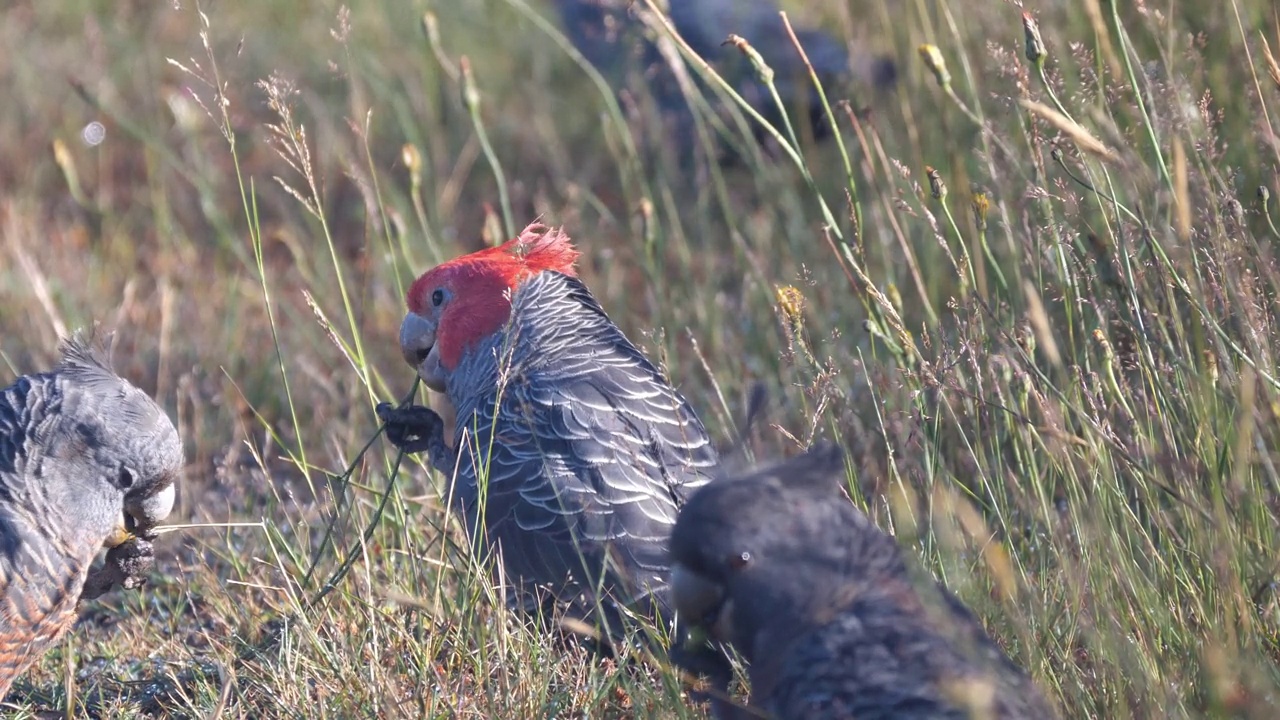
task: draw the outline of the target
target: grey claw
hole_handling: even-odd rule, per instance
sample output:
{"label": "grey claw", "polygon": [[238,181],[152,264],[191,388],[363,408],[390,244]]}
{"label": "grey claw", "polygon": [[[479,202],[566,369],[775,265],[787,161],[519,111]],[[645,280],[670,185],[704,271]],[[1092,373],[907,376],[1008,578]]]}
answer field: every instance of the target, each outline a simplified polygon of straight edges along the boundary
{"label": "grey claw", "polygon": [[108,551],[104,565],[96,570],[91,571],[85,583],[79,600],[93,600],[105,594],[118,584],[127,589],[135,589],[145,585],[148,573],[155,567],[154,547],[150,541],[140,538],[135,538]]}
{"label": "grey claw", "polygon": [[394,412],[396,408],[393,403],[384,401],[377,404],[375,408],[375,413],[382,422],[386,423]]}
{"label": "grey claw", "polygon": [[382,403],[377,408],[384,425],[387,439],[398,448],[408,453],[416,453],[429,450],[433,441],[439,437],[443,431],[443,420],[436,412],[426,406],[410,406],[402,408],[386,407],[389,403]]}

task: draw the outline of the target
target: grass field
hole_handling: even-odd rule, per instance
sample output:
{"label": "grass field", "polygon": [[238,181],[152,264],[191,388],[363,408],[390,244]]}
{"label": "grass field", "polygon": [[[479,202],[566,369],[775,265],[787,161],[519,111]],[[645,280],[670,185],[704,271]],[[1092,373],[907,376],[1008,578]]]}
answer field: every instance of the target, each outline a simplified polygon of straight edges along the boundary
{"label": "grass field", "polygon": [[[395,343],[405,286],[427,266],[509,236],[535,217],[566,227],[584,253],[581,274],[617,322],[667,369],[718,438],[729,443],[750,382],[771,388],[770,424],[753,443],[758,457],[791,452],[819,436],[844,441],[856,471],[853,498],[978,612],[990,630],[1071,717],[1275,717],[1280,701],[1280,267],[1276,257],[1280,209],[1280,17],[1269,0],[1185,3],[1038,2],[1031,7],[1044,43],[1042,63],[1027,60],[1021,8],[993,0],[788,2],[795,15],[900,61],[896,92],[827,88],[842,142],[797,140],[723,168],[675,154],[645,117],[628,116],[567,51],[548,6],[531,0],[335,3],[15,1],[0,16],[0,357],[5,379],[52,363],[59,334],[96,321],[114,329],[118,369],[159,398],[178,423],[191,459],[174,522],[195,525],[163,536],[161,571],[143,591],[115,592],[87,606],[78,629],[19,682],[3,707],[4,717],[438,718],[700,717],[671,671],[654,664],[619,666],[565,650],[516,622],[458,551],[459,530],[442,508],[440,479],[376,439],[375,402],[405,397],[413,379]],[[945,87],[917,47],[934,44],[950,73]]]}

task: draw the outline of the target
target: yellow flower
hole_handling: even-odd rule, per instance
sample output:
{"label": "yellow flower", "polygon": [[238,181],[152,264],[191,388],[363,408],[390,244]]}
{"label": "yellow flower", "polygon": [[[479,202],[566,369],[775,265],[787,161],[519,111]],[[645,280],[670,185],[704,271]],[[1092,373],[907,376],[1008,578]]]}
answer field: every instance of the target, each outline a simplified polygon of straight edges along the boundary
{"label": "yellow flower", "polygon": [[987,220],[990,204],[990,200],[986,193],[979,192],[974,194],[972,201],[972,208],[977,229],[981,232],[987,231]]}
{"label": "yellow flower", "polygon": [[792,328],[799,328],[803,323],[803,314],[805,306],[805,297],[799,289],[791,285],[779,285],[774,288],[779,309]]}

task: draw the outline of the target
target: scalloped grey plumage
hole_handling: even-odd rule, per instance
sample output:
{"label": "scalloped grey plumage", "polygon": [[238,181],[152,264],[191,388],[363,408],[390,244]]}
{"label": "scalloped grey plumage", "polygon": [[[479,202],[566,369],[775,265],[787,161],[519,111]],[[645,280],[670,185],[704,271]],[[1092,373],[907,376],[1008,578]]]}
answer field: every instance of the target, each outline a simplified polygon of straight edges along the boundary
{"label": "scalloped grey plumage", "polygon": [[12,682],[75,622],[75,609],[92,562],[127,508],[140,532],[158,523],[172,506],[172,487],[184,464],[181,441],[170,419],[149,396],[113,372],[104,341],[79,333],[63,344],[63,360],[50,372],[22,376],[0,393],[0,698],[7,692]]}
{"label": "scalloped grey plumage", "polygon": [[[840,492],[845,475],[843,455],[837,446],[825,445],[791,459],[716,481],[694,495],[683,509],[671,539],[677,608],[710,628],[715,639],[731,643],[750,663],[752,709],[741,709],[715,699],[717,719],[755,718],[761,710],[780,720],[960,720],[978,716],[999,720],[1050,720],[1057,715],[1034,682],[1001,651],[967,607],[941,584],[911,568],[895,540],[878,528]],[[731,676],[717,649],[672,651],[679,665],[709,675],[722,690]]]}
{"label": "scalloped grey plumage", "polygon": [[[681,505],[692,491],[706,483],[718,464],[717,452],[696,413],[637,347],[628,340],[578,279],[547,270],[526,280],[513,292],[511,317],[505,329],[464,354],[446,388],[457,411],[455,442],[458,452],[454,503],[466,519],[471,538],[500,550],[507,579],[549,588],[562,601],[580,593],[591,603],[589,589],[602,579],[605,598],[636,606],[652,596],[666,614],[667,540]],[[446,459],[438,469],[452,477]]]}

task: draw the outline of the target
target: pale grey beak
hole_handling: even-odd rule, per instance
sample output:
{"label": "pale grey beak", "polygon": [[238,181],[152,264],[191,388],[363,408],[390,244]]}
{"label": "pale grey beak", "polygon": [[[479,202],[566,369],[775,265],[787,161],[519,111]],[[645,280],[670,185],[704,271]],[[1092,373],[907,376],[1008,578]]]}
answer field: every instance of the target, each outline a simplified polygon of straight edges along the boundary
{"label": "pale grey beak", "polygon": [[400,329],[400,344],[403,357],[408,364],[416,369],[420,366],[432,349],[435,343],[436,330],[435,323],[415,313],[411,312],[406,314]]}
{"label": "pale grey beak", "polygon": [[126,502],[122,513],[104,544],[108,548],[114,548],[138,536],[145,536],[171,513],[176,499],[175,484],[170,484],[162,490],[151,496],[136,502]]}
{"label": "pale grey beak", "polygon": [[174,506],[176,498],[175,484],[169,484],[167,487],[148,497],[136,502],[126,501],[124,510],[134,521],[136,532],[145,533],[169,516]]}
{"label": "pale grey beak", "polygon": [[445,392],[445,380],[444,371],[440,364],[439,351],[436,345],[436,322],[415,313],[411,312],[406,314],[400,329],[400,342],[402,354],[406,362],[416,370],[427,386],[439,392]]}
{"label": "pale grey beak", "polygon": [[724,600],[724,588],[700,575],[680,563],[676,563],[671,568],[670,583],[672,600],[678,614],[684,616],[685,622],[700,625],[709,620],[713,624]]}

